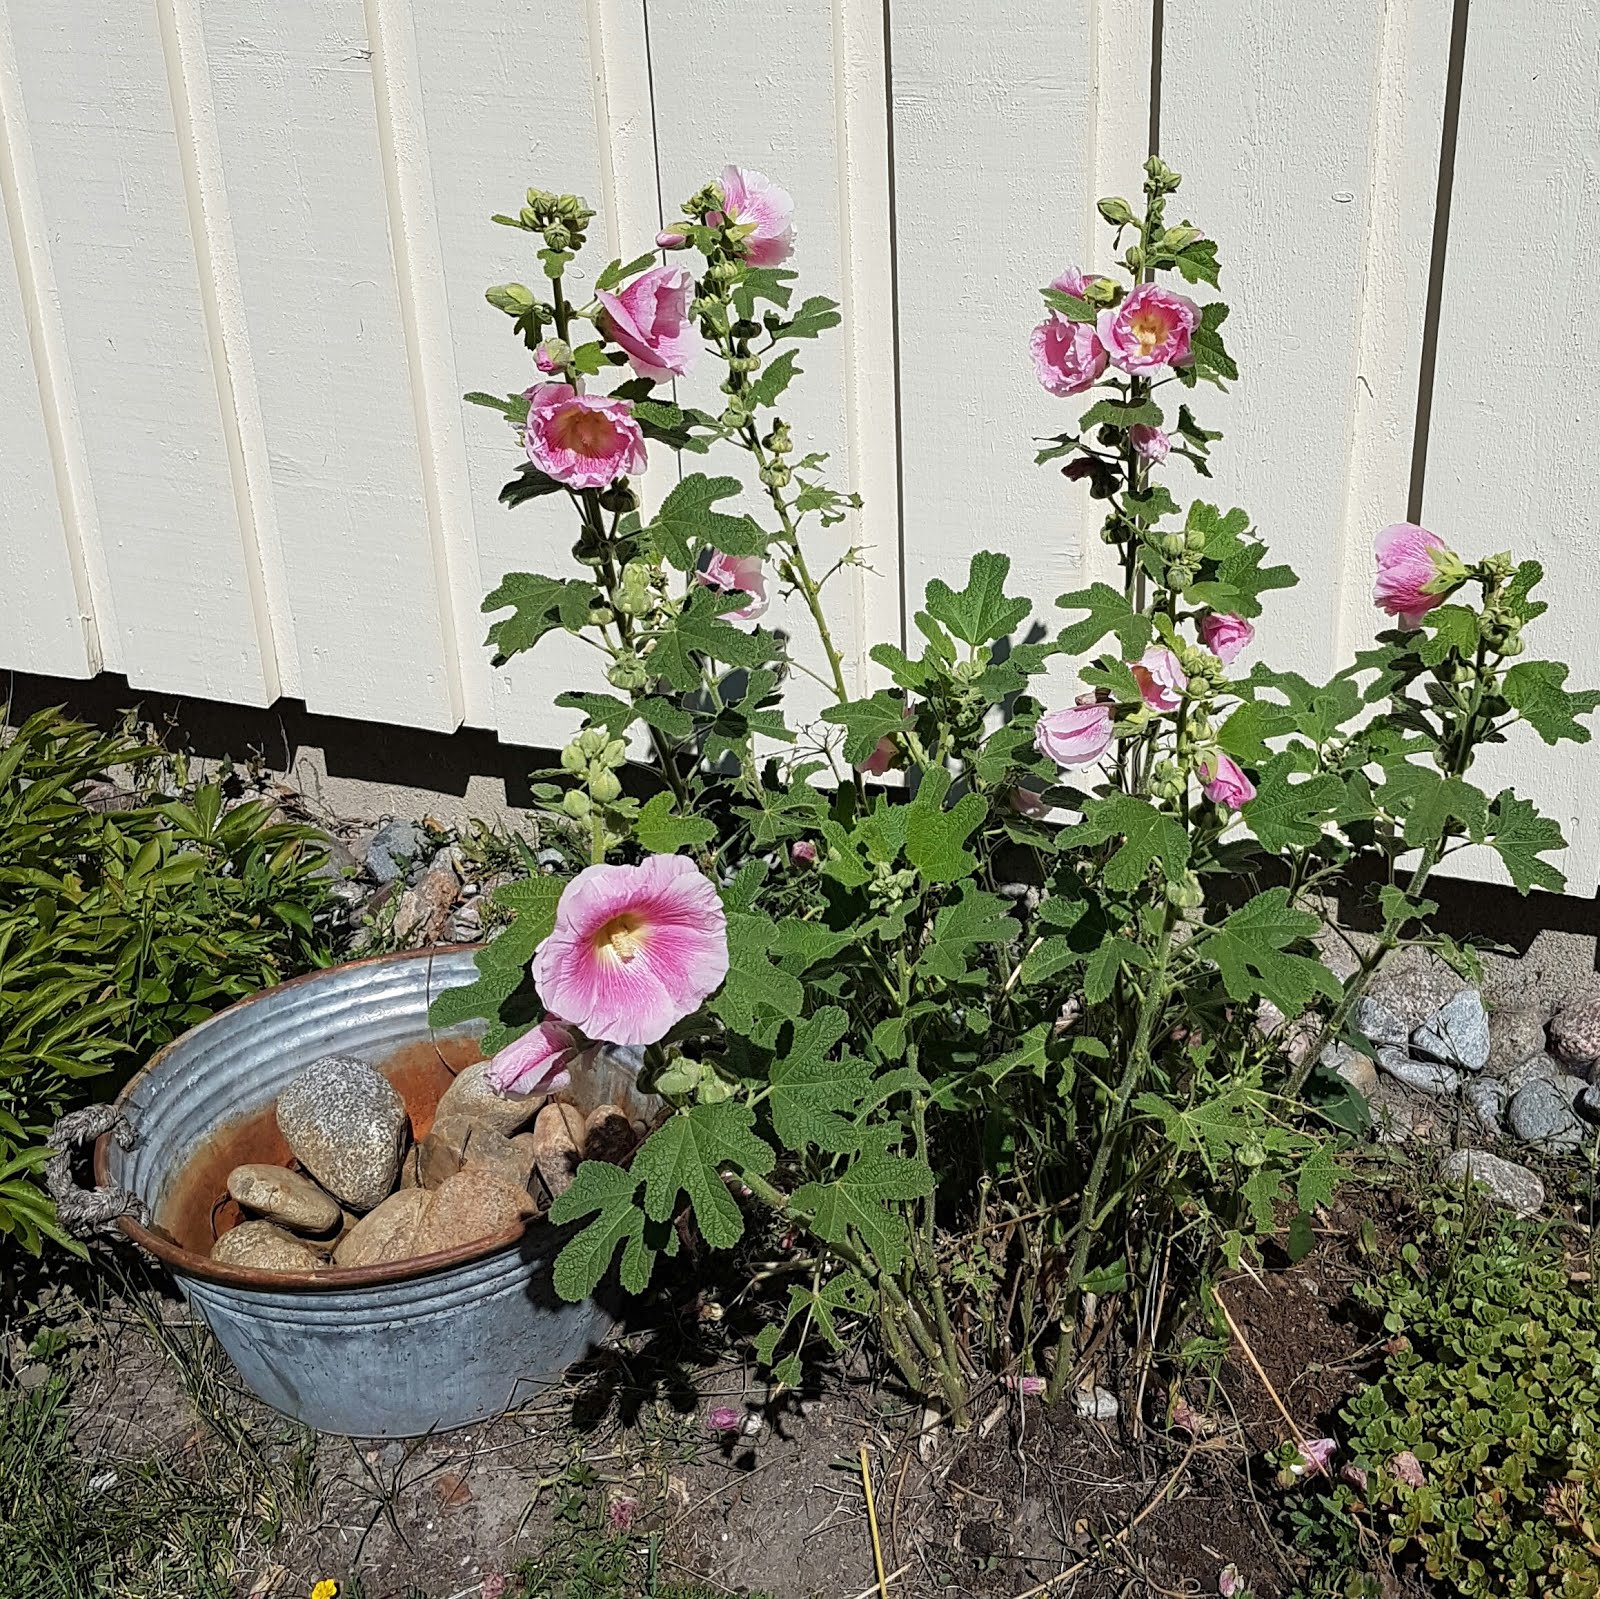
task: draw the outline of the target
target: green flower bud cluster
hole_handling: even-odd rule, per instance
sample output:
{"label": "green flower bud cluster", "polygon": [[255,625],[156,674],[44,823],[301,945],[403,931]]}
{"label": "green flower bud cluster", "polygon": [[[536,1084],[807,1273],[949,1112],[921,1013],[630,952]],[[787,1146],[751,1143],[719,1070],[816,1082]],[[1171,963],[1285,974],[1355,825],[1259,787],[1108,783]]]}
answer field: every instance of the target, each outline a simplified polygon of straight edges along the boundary
{"label": "green flower bud cluster", "polygon": [[1523,619],[1497,597],[1487,600],[1478,621],[1478,634],[1489,650],[1503,657],[1512,657],[1522,654],[1524,646],[1521,636]]}
{"label": "green flower bud cluster", "polygon": [[520,225],[527,230],[542,233],[546,246],[551,250],[564,253],[581,249],[585,244],[587,227],[595,214],[580,197],[568,194],[558,195],[531,187],[527,192],[527,202],[520,212]]}
{"label": "green flower bud cluster", "polygon": [[912,894],[916,881],[916,872],[909,868],[893,869],[885,862],[876,862],[874,868],[874,878],[867,886],[867,896],[874,909],[881,914],[886,914]]}
{"label": "green flower bud cluster", "polygon": [[580,817],[589,814],[591,800],[599,804],[609,804],[621,797],[622,789],[617,771],[627,760],[625,740],[610,736],[603,727],[588,727],[563,749],[560,756],[562,770],[584,781],[587,791],[574,789],[565,796],[564,805],[569,814]]}
{"label": "green flower bud cluster", "polygon": [[624,566],[613,600],[614,607],[621,614],[636,618],[646,616],[656,607],[657,599],[654,591],[661,578],[658,568],[651,562],[636,557]]}
{"label": "green flower bud cluster", "polygon": [[1168,881],[1166,888],[1168,903],[1181,910],[1193,910],[1204,904],[1205,896],[1199,877],[1194,871],[1188,870],[1179,881]]}
{"label": "green flower bud cluster", "polygon": [[774,455],[781,456],[792,452],[793,444],[788,424],[780,420],[775,420],[771,430],[762,441],[765,448]]}
{"label": "green flower bud cluster", "polygon": [[611,686],[630,693],[644,689],[650,681],[650,672],[645,662],[636,655],[625,654],[618,657],[607,670],[606,677]]}

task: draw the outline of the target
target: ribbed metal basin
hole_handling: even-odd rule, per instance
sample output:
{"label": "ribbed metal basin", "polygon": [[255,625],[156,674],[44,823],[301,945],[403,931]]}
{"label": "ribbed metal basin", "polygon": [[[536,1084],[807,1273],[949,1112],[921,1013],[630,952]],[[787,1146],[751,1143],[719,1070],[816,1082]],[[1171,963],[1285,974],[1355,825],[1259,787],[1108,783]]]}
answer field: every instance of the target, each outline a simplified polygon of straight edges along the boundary
{"label": "ribbed metal basin", "polygon": [[[435,1051],[456,1067],[477,1056],[474,1024],[439,1033],[427,1023],[428,1006],[442,989],[474,981],[473,949],[461,947],[380,957],[323,971],[263,992],[220,1013],[166,1047],[117,1100],[138,1136],[129,1152],[104,1137],[96,1150],[97,1179],[131,1190],[147,1205],[152,1226],[124,1222],[129,1235],[163,1261],[254,1392],[274,1408],[321,1431],[364,1437],[412,1437],[481,1420],[536,1397],[610,1330],[614,1318],[596,1302],[563,1303],[550,1285],[552,1259],[573,1231],[540,1222],[452,1251],[400,1264],[292,1275],[217,1265],[169,1230],[177,1188],[199,1152],[227,1142],[230,1129],[264,1113],[291,1079],[317,1058],[332,1053],[355,1054],[394,1075],[394,1063]],[[578,1100],[621,1092],[636,1113],[650,1114],[659,1103],[638,1097],[630,1064],[612,1059],[598,1084],[576,1085]]]}

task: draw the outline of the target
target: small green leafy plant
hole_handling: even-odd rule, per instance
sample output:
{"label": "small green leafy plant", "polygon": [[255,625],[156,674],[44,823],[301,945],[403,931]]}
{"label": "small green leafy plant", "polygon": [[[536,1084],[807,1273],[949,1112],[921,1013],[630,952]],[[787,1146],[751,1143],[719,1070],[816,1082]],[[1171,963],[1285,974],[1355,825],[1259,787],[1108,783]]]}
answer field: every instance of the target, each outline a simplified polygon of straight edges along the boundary
{"label": "small green leafy plant", "polygon": [[[1295,584],[1242,509],[1175,497],[1162,470],[1210,471],[1198,395],[1233,381],[1215,241],[1166,215],[1179,176],[1152,157],[1141,203],[1102,201],[1117,275],[1066,271],[1048,289],[1031,350],[1044,389],[1087,408],[1039,453],[1103,505],[1110,580],[1060,595],[1055,619],[1009,589],[1009,559],[977,548],[962,586],[930,581],[910,639],[870,647],[875,678],[853,679],[828,621],[827,596],[864,557],[837,532],[859,502],[826,482],[824,457],[800,452],[782,408],[808,345],[840,320],[833,301],[794,298],[788,197],[762,175],[731,167],[693,196],[657,244],[697,266],[614,261],[575,299],[570,271],[593,215],[580,199],[537,191],[504,224],[539,238],[544,284],[491,289],[543,376],[522,395],[473,397],[506,417],[526,458],[501,498],[566,502],[579,532],[567,574],[509,573],[485,602],[497,662],[561,636],[588,651],[613,691],[558,694],[584,724],[537,793],[593,864],[500,890],[513,923],[479,958],[481,980],[438,1001],[440,1024],[483,1015],[501,1086],[535,1087],[591,1043],[644,1045],[647,1081],[673,1108],[627,1169],[589,1161],[550,1215],[587,1224],[560,1254],[554,1282],[569,1298],[589,1293],[619,1255],[624,1287],[642,1292],[686,1205],[709,1245],[738,1242],[748,1202],[768,1207],[810,1252],[756,1351],[782,1385],[796,1383],[807,1346],[838,1346],[863,1316],[903,1381],[965,1423],[973,1376],[997,1368],[1043,1373],[1059,1395],[1100,1313],[1141,1306],[1140,1349],[1159,1349],[1217,1259],[1238,1260],[1286,1224],[1295,1251],[1336,1182],[1336,1128],[1359,1125],[1359,1105],[1317,1062],[1386,954],[1413,940],[1470,969],[1471,953],[1427,931],[1429,873],[1460,849],[1492,847],[1520,888],[1558,888],[1559,827],[1509,790],[1490,796],[1468,781],[1475,752],[1526,722],[1544,741],[1583,740],[1600,694],[1568,690],[1563,665],[1521,660],[1540,567],[1497,554],[1468,563],[1427,530],[1402,524],[1378,537],[1376,601],[1397,623],[1324,684],[1266,666],[1234,670],[1270,595]],[[1388,868],[1375,898],[1380,931],[1345,982],[1320,957],[1328,892],[1363,851]],[[652,449],[685,457],[650,515],[632,484]],[[1304,1017],[1310,1045],[1288,1058],[1284,1023]],[[702,357],[721,374],[716,392],[690,375]]]}
{"label": "small green leafy plant", "polygon": [[[314,830],[276,820],[270,800],[227,806],[219,783],[184,785],[174,794],[151,790],[162,751],[131,736],[101,733],[44,710],[0,737],[0,1233],[36,1254],[45,1235],[67,1244],[37,1177],[48,1156],[42,1141],[59,1115],[83,1099],[85,1080],[130,1066],[232,1000],[329,960],[331,909]],[[99,809],[88,802],[90,787],[119,769],[133,786],[128,809]]]}
{"label": "small green leafy plant", "polygon": [[1497,1221],[1468,1228],[1459,1202],[1438,1202],[1430,1239],[1404,1250],[1405,1266],[1358,1292],[1393,1337],[1379,1377],[1351,1400],[1340,1416],[1346,1430],[1343,1474],[1296,1504],[1292,1516],[1300,1540],[1319,1560],[1310,1593],[1362,1596],[1388,1592],[1372,1572],[1395,1562],[1418,1562],[1444,1592],[1482,1599],[1539,1595],[1594,1599],[1600,1590],[1600,1312],[1587,1285],[1575,1284],[1556,1244],[1515,1223]]}

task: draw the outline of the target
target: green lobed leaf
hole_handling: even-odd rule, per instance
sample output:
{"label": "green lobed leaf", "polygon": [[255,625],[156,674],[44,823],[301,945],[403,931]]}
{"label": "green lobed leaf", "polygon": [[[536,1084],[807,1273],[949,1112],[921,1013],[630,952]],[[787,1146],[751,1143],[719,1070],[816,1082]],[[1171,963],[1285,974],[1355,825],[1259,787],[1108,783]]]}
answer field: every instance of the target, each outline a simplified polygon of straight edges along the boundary
{"label": "green lobed leaf", "polygon": [[1181,881],[1189,861],[1189,839],[1181,824],[1143,800],[1127,794],[1115,793],[1086,802],[1084,821],[1062,830],[1062,846],[1075,848],[1107,842],[1119,836],[1123,841],[1106,864],[1105,881],[1112,890],[1125,891],[1139,886],[1153,863],[1157,863],[1168,881]]}
{"label": "green lobed leaf", "polygon": [[982,645],[1006,636],[1031,612],[1031,601],[1021,597],[1006,597],[1003,588],[1011,566],[1010,557],[982,550],[971,558],[967,586],[958,593],[936,577],[926,587],[925,606],[927,613],[945,625],[955,637],[971,645]]}
{"label": "green lobed leaf", "polygon": [[1448,777],[1416,764],[1404,763],[1389,767],[1378,797],[1387,810],[1404,820],[1403,839],[1409,847],[1423,847],[1440,842],[1458,823],[1465,836],[1476,842],[1483,840],[1487,819],[1488,800],[1483,792],[1460,778]]}
{"label": "green lobed leaf", "polygon": [[773,335],[774,339],[789,338],[815,338],[823,332],[838,326],[842,320],[838,303],[824,296],[812,296],[807,298],[793,314]]}
{"label": "green lobed leaf", "polygon": [[644,1213],[655,1222],[672,1221],[681,1192],[689,1198],[701,1234],[712,1248],[729,1248],[743,1233],[743,1217],[721,1176],[723,1166],[762,1177],[771,1172],[776,1161],[772,1149],[752,1131],[754,1112],[741,1101],[731,1099],[682,1109],[643,1141],[635,1154],[632,1171],[644,1184]]}
{"label": "green lobed leaf", "polygon": [[486,641],[495,649],[495,664],[499,664],[532,647],[547,633],[561,627],[576,630],[586,622],[590,608],[600,600],[594,584],[585,581],[556,579],[539,574],[509,573],[483,601],[481,609],[486,613],[511,607],[514,615],[492,623]]}
{"label": "green lobed leaf", "polygon": [[762,408],[772,408],[793,379],[803,371],[798,368],[796,352],[786,349],[767,364],[748,390],[748,398],[753,405]]}
{"label": "green lobed leaf", "polygon": [[870,756],[881,738],[903,732],[906,726],[906,705],[902,698],[886,690],[878,690],[870,698],[831,705],[821,712],[822,721],[845,727],[844,758],[852,764],[863,762]]}
{"label": "green lobed leaf", "polygon": [[759,628],[747,631],[721,619],[725,611],[742,608],[744,597],[734,594],[721,594],[703,586],[693,589],[682,609],[662,631],[649,658],[650,665],[675,688],[686,692],[702,687],[702,659],[710,659],[735,667],[756,668],[772,657],[771,637]]}
{"label": "green lobed leaf", "polygon": [[838,1006],[825,1006],[809,1017],[794,1023],[788,1052],[771,1063],[769,1100],[775,1132],[788,1150],[799,1153],[811,1146],[830,1154],[850,1153],[860,1146],[860,1132],[852,1118],[867,1090],[872,1074],[868,1063],[846,1052],[835,1058],[832,1053],[851,1025],[847,1013]]}
{"label": "green lobed leaf", "polygon": [[1553,745],[1562,740],[1584,743],[1590,740],[1591,732],[1576,719],[1590,714],[1600,705],[1600,690],[1568,690],[1564,686],[1570,670],[1565,664],[1547,661],[1523,661],[1512,666],[1505,674],[1502,684],[1502,695],[1547,744]]}
{"label": "green lobed leaf", "polygon": [[914,801],[904,809],[906,813],[904,850],[906,858],[929,883],[952,882],[976,869],[977,859],[964,845],[989,812],[986,801],[974,792],[965,794],[947,811],[942,804],[952,781],[949,772],[938,768],[926,773]]}
{"label": "green lobed leaf", "polygon": [[933,1192],[934,1174],[923,1160],[889,1153],[889,1147],[900,1135],[896,1129],[880,1129],[865,1136],[861,1153],[832,1181],[807,1183],[792,1196],[791,1208],[811,1217],[811,1230],[825,1243],[842,1243],[853,1237],[859,1239],[881,1270],[894,1271],[904,1259],[907,1230],[906,1204]]}
{"label": "green lobed leaf", "polygon": [[982,890],[969,880],[962,883],[961,897],[941,907],[935,916],[930,938],[917,958],[916,971],[921,976],[952,981],[965,973],[968,954],[982,946],[1004,945],[1017,935],[1018,925],[1006,900]]}
{"label": "green lobed leaf", "polygon": [[1165,419],[1161,408],[1152,400],[1148,399],[1138,402],[1115,400],[1099,400],[1080,417],[1079,426],[1085,433],[1100,425],[1126,430],[1137,425],[1161,427]]}
{"label": "green lobed leaf", "polygon": [[1533,887],[1559,893],[1565,891],[1566,879],[1559,870],[1541,857],[1552,851],[1567,848],[1560,825],[1551,818],[1541,815],[1533,804],[1507,788],[1492,801],[1487,824],[1487,842],[1496,850],[1518,890],[1525,894]]}
{"label": "green lobed leaf", "polygon": [[1331,774],[1317,774],[1297,783],[1290,780],[1299,771],[1296,757],[1286,753],[1275,756],[1260,774],[1256,797],[1242,808],[1242,820],[1263,846],[1272,851],[1317,845],[1345,794],[1343,782]]}
{"label": "green lobed leaf", "polygon": [[738,494],[742,485],[732,476],[709,477],[696,471],[681,479],[668,494],[644,533],[654,550],[682,572],[693,570],[701,550],[714,549],[730,555],[747,556],[764,554],[767,535],[747,516],[736,516],[714,509],[718,502]]}
{"label": "green lobed leaf", "polygon": [[1041,290],[1042,297],[1050,308],[1058,312],[1069,321],[1092,325],[1098,321],[1099,308],[1087,300],[1071,295],[1064,291],[1053,287]]}
{"label": "green lobed leaf", "polygon": [[1057,641],[1065,654],[1084,655],[1109,633],[1115,635],[1125,657],[1133,658],[1141,654],[1151,641],[1152,629],[1149,619],[1135,609],[1123,594],[1104,583],[1096,582],[1088,588],[1061,595],[1054,603],[1062,609],[1087,611],[1086,617],[1063,628]]}
{"label": "green lobed leaf", "polygon": [[634,1199],[640,1180],[638,1174],[605,1162],[587,1161],[581,1163],[569,1187],[554,1199],[547,1219],[556,1227],[598,1213],[593,1221],[568,1241],[557,1256],[552,1276],[557,1293],[568,1302],[580,1301],[592,1294],[608,1269],[619,1245],[625,1246],[621,1278],[625,1290],[638,1295],[647,1288],[656,1255],[644,1243],[646,1217]]}
{"label": "green lobed leaf", "polygon": [[695,846],[710,842],[716,835],[716,826],[706,818],[675,814],[675,798],[669,791],[663,791],[653,796],[642,806],[635,823],[635,837],[641,848],[652,854],[672,854],[684,846]]}
{"label": "green lobed leaf", "polygon": [[1279,886],[1257,895],[1196,943],[1196,951],[1215,963],[1230,997],[1241,1004],[1263,996],[1291,1018],[1301,1013],[1318,993],[1337,1000],[1342,987],[1321,960],[1291,952],[1290,945],[1310,939],[1321,927],[1317,916],[1290,906],[1288,888]]}

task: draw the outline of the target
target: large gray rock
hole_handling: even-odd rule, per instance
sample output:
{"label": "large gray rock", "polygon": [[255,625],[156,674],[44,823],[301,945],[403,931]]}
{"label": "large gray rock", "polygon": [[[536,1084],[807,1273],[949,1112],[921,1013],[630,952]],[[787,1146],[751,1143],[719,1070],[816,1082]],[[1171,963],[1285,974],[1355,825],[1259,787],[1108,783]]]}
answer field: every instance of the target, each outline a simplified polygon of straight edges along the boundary
{"label": "large gray rock", "polygon": [[404,1103],[390,1083],[368,1063],[352,1056],[327,1056],[317,1061],[291,1083],[279,1097],[276,1113],[279,1128],[295,1157],[331,1194],[356,1211],[368,1211],[377,1206],[394,1188],[410,1128]]}
{"label": "large gray rock", "polygon": [[1352,1013],[1354,1026],[1375,1046],[1407,1046],[1409,1034],[1408,1024],[1378,998],[1368,995],[1358,1001]]}
{"label": "large gray rock", "polygon": [[1546,1053],[1539,1051],[1520,1061],[1502,1074],[1502,1079],[1511,1093],[1515,1094],[1532,1081],[1541,1081],[1553,1084],[1562,1073],[1560,1066]]}
{"label": "large gray rock", "polygon": [[1412,1032],[1410,1040],[1413,1051],[1438,1062],[1475,1072],[1483,1069],[1489,1058],[1491,1042],[1488,1014],[1481,996],[1475,989],[1465,988],[1454,996],[1430,1019]]}
{"label": "large gray rock", "polygon": [[427,849],[427,836],[413,823],[399,818],[384,822],[377,830],[366,847],[365,863],[368,873],[380,884],[392,883],[401,877],[410,863],[422,855]]}
{"label": "large gray rock", "polygon": [[1517,1064],[1545,1050],[1545,1017],[1540,1009],[1531,1006],[1495,1007],[1490,1013],[1489,1024],[1491,1047],[1485,1070],[1503,1075]]}
{"label": "large gray rock", "polygon": [[337,1202],[305,1176],[271,1164],[251,1163],[234,1168],[227,1180],[228,1192],[240,1206],[294,1231],[317,1234],[330,1232],[341,1223],[341,1211]]}
{"label": "large gray rock", "polygon": [[1536,1214],[1544,1203],[1545,1189],[1537,1175],[1522,1165],[1503,1159],[1483,1150],[1461,1149],[1454,1152],[1445,1163],[1444,1176],[1451,1184],[1459,1186],[1469,1178],[1486,1188],[1495,1202],[1526,1218]]}
{"label": "large gray rock", "polygon": [[1567,997],[1557,1010],[1550,1023],[1548,1031],[1550,1052],[1565,1065],[1572,1066],[1589,1066],[1600,1058],[1600,993],[1590,991]]}
{"label": "large gray rock", "polygon": [[1377,1063],[1380,1070],[1401,1084],[1418,1092],[1439,1098],[1455,1096],[1461,1089],[1461,1075],[1452,1067],[1438,1062],[1414,1060],[1402,1048],[1381,1047],[1377,1052]]}
{"label": "large gray rock", "polygon": [[1492,1076],[1484,1075],[1468,1080],[1463,1091],[1463,1100],[1482,1133],[1498,1135],[1504,1132],[1504,1116],[1512,1093],[1505,1082]]}
{"label": "large gray rock", "polygon": [[1524,1086],[1511,1099],[1508,1116],[1512,1129],[1519,1138],[1549,1152],[1574,1151],[1584,1146],[1588,1139],[1588,1130],[1575,1111],[1571,1099],[1554,1083],[1535,1078]]}

